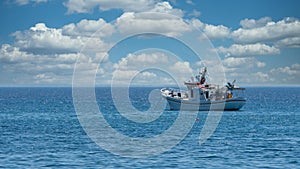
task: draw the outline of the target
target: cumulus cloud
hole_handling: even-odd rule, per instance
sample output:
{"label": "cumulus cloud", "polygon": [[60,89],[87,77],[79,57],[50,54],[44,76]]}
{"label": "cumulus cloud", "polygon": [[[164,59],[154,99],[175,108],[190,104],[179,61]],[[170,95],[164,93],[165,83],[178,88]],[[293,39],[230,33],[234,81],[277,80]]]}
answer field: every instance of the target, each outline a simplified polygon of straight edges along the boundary
{"label": "cumulus cloud", "polygon": [[[240,83],[249,83],[251,84],[256,83],[260,83],[265,82],[266,79],[262,77],[269,75],[267,74],[262,72],[258,73],[260,69],[258,68],[262,68],[266,66],[266,63],[258,60],[256,57],[237,57],[239,58],[233,57],[227,57],[222,60],[223,66],[224,64],[224,69],[226,73],[226,78],[230,81],[236,79]],[[270,77],[269,80],[271,79]]]}
{"label": "cumulus cloud", "polygon": [[[116,77],[119,77],[121,75],[127,78],[141,71],[145,68],[156,67],[161,65],[162,64],[166,64],[168,61],[168,56],[162,53],[152,53],[148,54],[144,53],[138,54],[132,54],[130,53],[125,57],[121,59],[118,63],[114,64],[114,69],[115,67],[116,71],[115,73],[119,75]],[[119,71],[122,73],[118,73]]]}
{"label": "cumulus cloud", "polygon": [[[260,68],[265,66],[267,65],[263,62],[259,61],[255,58],[254,57],[240,58],[231,57],[227,57],[222,60],[222,62],[225,67],[226,68],[246,68],[250,69],[255,68]],[[230,69],[226,69],[228,70]]]}
{"label": "cumulus cloud", "polygon": [[[97,67],[99,61],[105,61],[97,71],[97,75],[101,76],[102,80],[107,81],[111,76],[114,71],[122,70],[122,77],[132,76],[136,71],[146,67],[159,65],[163,67],[162,64],[168,62],[168,71],[172,71],[176,75],[182,75],[185,69],[189,74],[192,70],[187,68],[191,66],[186,63],[177,62],[173,61],[169,63],[170,59],[166,56],[158,53],[152,54],[143,54],[137,55],[129,54],[126,59],[121,60],[117,65],[110,62],[106,62],[108,59],[108,55],[102,53],[111,46],[105,43],[102,39],[109,38],[114,31],[127,31],[126,23],[131,30],[136,31],[132,28],[146,29],[160,31],[165,34],[177,35],[185,31],[190,30],[190,26],[179,17],[165,14],[163,18],[157,15],[148,15],[151,13],[138,14],[125,12],[115,23],[111,24],[102,19],[94,20],[90,20],[84,19],[77,23],[72,23],[59,28],[51,28],[42,23],[38,23],[27,30],[22,31],[18,31],[13,34],[15,41],[14,45],[2,45],[1,50],[1,55],[0,60],[7,65],[2,65],[2,71],[7,72],[22,72],[30,77],[32,82],[39,83],[62,83],[71,82],[71,78],[76,60],[79,56],[82,62],[77,63],[77,69],[81,71],[81,75],[92,75]],[[145,72],[138,75],[141,77],[148,77],[156,78],[158,82],[170,82],[170,78],[166,77],[157,77],[154,72]],[[165,13],[174,12],[174,9],[167,3],[161,3],[152,9],[165,11]],[[80,51],[84,46],[93,56],[80,56]],[[14,64],[8,67],[9,62]],[[181,11],[177,10],[179,16]],[[98,31],[95,35],[93,31]],[[150,27],[146,27],[147,23]]]}
{"label": "cumulus cloud", "polygon": [[0,59],[3,64],[5,62],[11,64],[15,64],[13,65],[9,65],[9,67],[14,66],[17,70],[23,69],[23,67],[18,67],[18,65],[25,64],[31,64],[31,67],[24,67],[25,72],[31,73],[30,71],[35,69],[36,70],[44,70],[49,69],[52,71],[63,69],[65,68],[70,69],[75,62],[79,54],[72,53],[66,54],[41,55],[34,54],[25,52],[26,51],[22,51],[18,48],[7,44],[5,44],[1,46],[0,53]]}
{"label": "cumulus cloud", "polygon": [[39,83],[38,84],[46,82],[47,83],[51,83],[55,81],[56,79],[51,75],[47,75],[43,73],[44,74],[38,74],[35,76],[34,77],[35,81],[36,79],[35,83]]}
{"label": "cumulus cloud", "polygon": [[[97,71],[102,82],[109,83],[112,76],[123,82],[134,76],[138,77],[137,82],[148,83],[150,78],[153,84],[173,83],[172,78],[165,76],[158,72],[143,69],[150,67],[157,67],[162,68],[181,83],[186,80],[192,74],[191,63],[181,61],[173,58],[164,53],[148,53],[130,54],[115,63],[109,62],[109,56],[104,52],[112,46],[104,41],[108,39],[115,33],[120,33],[124,35],[129,35],[138,32],[157,32],[170,36],[179,36],[188,31],[199,29],[212,39],[234,40],[234,44],[227,48],[222,46],[217,48],[218,52],[226,56],[222,62],[229,78],[237,78],[245,82],[253,83],[253,80],[273,82],[278,77],[296,81],[299,76],[299,64],[276,68],[265,72],[258,69],[266,67],[266,63],[258,60],[255,56],[280,54],[280,48],[293,47],[300,47],[300,23],[298,19],[288,18],[275,22],[269,16],[256,20],[247,18],[240,21],[241,28],[234,30],[223,25],[214,25],[203,22],[197,19],[184,19],[184,11],[173,7],[168,1],[152,0],[123,1],[117,0],[95,0],[91,1],[81,0],[67,0],[64,4],[68,9],[68,13],[87,13],[97,8],[102,11],[114,9],[119,9],[125,12],[113,23],[107,23],[104,19],[92,20],[84,19],[76,23],[71,23],[59,28],[50,28],[43,23],[39,23],[25,31],[18,31],[13,34],[15,41],[14,45],[2,44],[0,51],[1,71],[14,73],[21,72],[29,76],[34,83],[70,83],[76,58],[80,57],[82,62],[76,64],[82,75],[87,76],[94,74],[99,62],[103,61]],[[23,5],[34,3],[47,2],[47,0],[16,0],[16,4]],[[80,54],[80,50],[85,47],[93,56]],[[201,13],[193,9],[193,11],[186,15],[198,17]],[[192,0],[187,0],[186,3],[193,4]],[[220,68],[212,68],[217,70]]]}
{"label": "cumulus cloud", "polygon": [[190,22],[192,26],[193,26],[204,32],[209,38],[214,39],[218,39],[229,38],[230,36],[231,31],[228,27],[221,25],[213,25],[204,23],[197,19],[192,19]]}
{"label": "cumulus cloud", "polygon": [[124,34],[131,34],[137,32],[160,32],[163,34],[171,36],[177,36],[191,29],[189,25],[182,19],[171,15],[166,15],[155,13],[148,12],[146,13],[140,13],[126,12],[121,16],[117,19],[116,26],[121,33]]}
{"label": "cumulus cloud", "polygon": [[15,36],[16,40],[16,45],[21,48],[32,52],[37,51],[52,52],[53,50],[60,51],[68,51],[66,52],[78,51],[78,47],[81,47],[82,45],[81,39],[74,39],[68,36],[63,36],[61,31],[62,30],[53,28],[49,28],[43,23],[39,23],[32,27],[30,29],[23,32],[19,31],[14,33],[13,35]]}
{"label": "cumulus cloud", "polygon": [[276,46],[283,48],[300,48],[300,36],[298,37],[292,37],[283,39],[276,42],[275,43]]}
{"label": "cumulus cloud", "polygon": [[156,12],[170,14],[175,15],[179,17],[182,17],[183,15],[183,11],[179,9],[174,8],[169,4],[171,3],[164,1],[166,2],[159,2],[155,4],[154,8],[149,10],[149,12]]}
{"label": "cumulus cloud", "polygon": [[[164,53],[156,52],[155,53],[151,53],[129,54],[123,58],[117,63],[114,66],[115,69],[113,73],[113,81],[119,84],[126,84],[126,82],[130,81],[136,77],[135,83],[140,85],[145,84],[157,85],[161,85],[167,82],[175,85],[174,79],[183,84],[183,81],[187,80],[187,78],[191,76],[193,72],[190,63],[177,60],[170,56]],[[169,76],[165,76],[166,73]],[[151,79],[151,81],[148,80]]]}
{"label": "cumulus cloud", "polygon": [[146,72],[143,72],[141,73],[142,77],[146,78],[146,79],[158,77],[157,76],[155,73],[144,71]]}
{"label": "cumulus cloud", "polygon": [[168,5],[160,5],[162,6],[166,6],[162,9],[169,9],[167,10],[161,10],[166,12],[160,13],[156,13],[157,11],[153,13],[151,12],[140,13],[130,12],[126,12],[117,19],[116,27],[120,33],[125,34],[131,34],[137,32],[159,32],[168,36],[179,36],[186,32],[198,29],[206,34],[209,38],[214,39],[219,39],[230,38],[231,31],[228,27],[221,25],[212,25],[204,23],[197,19],[186,20],[179,16],[178,16],[181,12],[176,16],[172,15],[167,15],[176,13],[171,7],[168,3],[164,3]]}
{"label": "cumulus cloud", "polygon": [[169,69],[173,72],[177,72],[175,73],[179,74],[177,73],[182,74],[192,74],[193,71],[190,66],[190,63],[188,62],[177,61],[175,64],[171,65]]}
{"label": "cumulus cloud", "polygon": [[[84,35],[90,33],[90,30],[83,29],[81,33],[83,36],[74,36],[73,35],[79,32],[74,31],[71,37],[70,32],[66,31],[68,26],[64,27],[65,33],[63,35],[63,29],[55,28],[49,28],[43,23],[39,23],[32,27],[28,30],[23,31],[18,31],[13,34],[16,40],[15,45],[21,49],[28,52],[40,54],[67,53],[78,52],[84,47],[94,51],[102,51],[108,48],[110,44],[105,44],[100,38],[96,37],[92,38],[86,37]],[[79,26],[74,28],[74,30],[79,30],[80,28]]]}
{"label": "cumulus cloud", "polygon": [[197,10],[194,9],[191,13],[188,14],[189,16],[198,17],[201,15],[201,12]]}
{"label": "cumulus cloud", "polygon": [[85,36],[92,37],[90,36],[99,37],[109,37],[114,31],[114,26],[107,22],[101,18],[97,19],[99,20],[90,20],[84,19],[79,22],[75,24],[73,23],[66,25],[62,27],[62,33],[63,35],[72,36]]}
{"label": "cumulus cloud", "polygon": [[229,67],[240,67],[245,65],[249,60],[249,58],[240,58],[228,57],[224,59],[223,62],[224,66]]}
{"label": "cumulus cloud", "polygon": [[0,61],[3,63],[9,63],[7,64],[22,62],[26,61],[30,61],[34,59],[34,55],[27,54],[26,52],[23,52],[19,50],[19,48],[12,46],[8,44],[4,44],[1,46],[0,53]]}
{"label": "cumulus cloud", "polygon": [[17,74],[21,73],[23,76],[18,76],[14,79],[14,83],[18,83],[25,77],[28,79],[22,83],[32,83],[45,84],[49,83],[60,84],[71,84],[73,71],[75,62],[79,56],[88,62],[91,62],[87,69],[91,70],[96,68],[98,63],[96,58],[91,58],[87,56],[77,53],[51,54],[35,54],[20,50],[18,47],[12,46],[8,44],[3,44],[0,49],[0,62],[2,63],[1,68],[1,72],[13,73]]}
{"label": "cumulus cloud", "polygon": [[291,84],[300,85],[300,64],[296,63],[288,66],[279,67],[268,70],[263,70],[258,68],[267,66],[265,62],[258,61],[255,57],[247,58],[238,58],[230,57],[223,59],[223,63],[226,73],[227,79],[237,79],[239,82],[249,84],[270,84],[274,85],[274,84],[278,85]]}
{"label": "cumulus cloud", "polygon": [[143,11],[147,11],[153,8],[155,5],[156,0],[137,0],[133,1],[115,0],[95,0],[91,1],[83,0],[69,0],[63,4],[68,8],[68,13],[87,13],[91,11],[95,8],[97,7],[101,10],[104,11],[112,9],[120,9],[126,11],[139,12]]}
{"label": "cumulus cloud", "polygon": [[272,21],[268,18],[264,18],[262,19],[257,21],[253,20],[244,20],[240,23],[243,27],[239,29],[232,32],[231,36],[233,40],[239,43],[264,43],[275,42],[288,38],[296,37],[300,37],[300,24],[299,20],[294,18],[289,17],[284,19],[277,22]]}
{"label": "cumulus cloud", "polygon": [[15,3],[19,5],[26,5],[30,3],[37,3],[46,2],[49,0],[15,0]]}
{"label": "cumulus cloud", "polygon": [[241,24],[242,28],[247,29],[251,29],[265,26],[268,24],[266,23],[272,22],[272,19],[269,17],[264,17],[258,20],[250,19],[246,18],[246,19],[240,21],[240,26]]}
{"label": "cumulus cloud", "polygon": [[296,63],[289,66],[280,67],[271,69],[269,72],[269,75],[275,79],[277,79],[277,83],[282,84],[294,84],[299,85],[300,83],[300,64],[298,63]]}
{"label": "cumulus cloud", "polygon": [[296,76],[300,77],[300,64],[296,63],[297,64],[294,64],[290,66],[281,67],[272,69],[269,71],[274,74],[275,74],[279,73],[289,75],[298,75]]}
{"label": "cumulus cloud", "polygon": [[247,77],[246,82],[251,83],[255,82],[256,83],[260,84],[261,83],[273,83],[274,81],[275,80],[271,77],[270,77],[268,73],[260,72],[261,71],[250,74],[250,77],[252,78],[248,78]]}
{"label": "cumulus cloud", "polygon": [[258,43],[254,44],[248,44],[246,45],[234,44],[228,48],[220,47],[217,48],[217,51],[222,54],[225,54],[226,57],[232,56],[235,57],[256,56],[266,55],[275,54],[279,54],[280,52],[281,51],[277,48],[273,46],[269,46],[264,44]]}
{"label": "cumulus cloud", "polygon": [[206,25],[203,30],[205,34],[209,37],[214,39],[221,38],[228,38],[228,36],[230,32],[230,30],[226,27],[222,25],[220,25],[216,26],[207,24]]}
{"label": "cumulus cloud", "polygon": [[266,66],[266,64],[267,63],[258,61],[257,60],[256,65],[258,68],[262,68]]}

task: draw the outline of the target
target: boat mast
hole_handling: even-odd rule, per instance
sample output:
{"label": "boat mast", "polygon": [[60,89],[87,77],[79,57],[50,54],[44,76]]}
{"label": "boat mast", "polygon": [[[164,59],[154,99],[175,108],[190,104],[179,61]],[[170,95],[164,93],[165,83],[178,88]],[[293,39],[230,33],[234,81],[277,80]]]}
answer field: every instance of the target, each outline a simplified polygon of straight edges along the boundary
{"label": "boat mast", "polygon": [[[196,76],[196,77],[198,81],[199,83],[200,81],[200,85],[203,85],[205,83],[206,79],[205,77],[207,72],[207,68],[205,66],[202,72],[199,71],[199,75]],[[201,78],[200,76],[201,74]]]}

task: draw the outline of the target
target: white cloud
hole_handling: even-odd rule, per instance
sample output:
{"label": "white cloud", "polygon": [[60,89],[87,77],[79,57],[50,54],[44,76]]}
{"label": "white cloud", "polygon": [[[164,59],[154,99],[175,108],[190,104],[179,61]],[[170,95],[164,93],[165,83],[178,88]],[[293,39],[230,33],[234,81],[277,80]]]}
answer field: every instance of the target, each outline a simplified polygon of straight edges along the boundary
{"label": "white cloud", "polygon": [[121,33],[124,34],[130,34],[138,32],[159,32],[166,35],[172,36],[176,36],[181,34],[186,31],[190,30],[190,26],[182,19],[171,15],[167,15],[155,13],[140,13],[126,12],[121,16],[117,19],[116,26]]}
{"label": "white cloud", "polygon": [[102,85],[104,81],[105,84],[114,84],[114,86],[125,85],[129,82],[131,86],[141,86],[145,85],[156,86],[173,85],[176,84],[173,79],[168,77],[164,77],[153,72],[145,71],[132,71],[134,70],[124,71],[117,70],[113,72],[113,79],[111,80],[102,80],[102,84],[101,82]]}
{"label": "white cloud", "polygon": [[[38,55],[25,52],[20,50],[19,48],[10,46],[11,45],[4,44],[6,45],[2,45],[0,53],[0,59],[2,63],[8,63],[9,65],[3,67],[11,68],[12,67],[17,70],[21,70],[28,73],[33,73],[38,70],[39,71],[58,71],[64,69],[72,69],[75,62],[78,56],[78,54],[73,53],[69,54],[65,54],[43,55]],[[26,65],[30,65],[30,67],[23,67]]]}
{"label": "white cloud", "polygon": [[275,80],[274,79],[270,77],[268,73],[261,72],[258,72],[250,74],[250,77],[252,78],[247,78],[246,82],[251,83],[271,83]]}
{"label": "white cloud", "polygon": [[274,68],[269,71],[270,77],[271,75],[274,79],[278,79],[277,80],[276,82],[280,84],[294,84],[299,85],[300,83],[300,64],[298,63],[296,63],[289,66]]}
{"label": "white cloud", "polygon": [[223,62],[226,72],[226,78],[229,79],[236,79],[239,83],[252,84],[258,84],[279,85],[292,84],[299,85],[300,83],[300,64],[298,63],[293,64],[289,66],[280,67],[269,70],[261,71],[263,70],[259,69],[261,65],[260,64],[265,67],[265,63],[263,62],[258,61],[254,58],[229,58],[231,59],[225,58]]}
{"label": "white cloud", "polygon": [[259,79],[269,79],[269,75],[265,73],[261,72],[257,72],[253,75],[258,76]]}
{"label": "white cloud", "polygon": [[296,70],[300,70],[300,64],[298,63],[294,64],[291,66],[291,68]]}
{"label": "white cloud", "polygon": [[[96,6],[100,6],[101,10],[107,10],[115,8],[119,8],[125,11],[117,20],[115,25],[118,29],[118,31],[124,34],[129,34],[137,32],[150,32],[154,31],[156,32],[160,32],[167,35],[174,36],[178,35],[184,31],[191,30],[188,24],[184,22],[182,18],[184,13],[182,10],[173,8],[168,1],[160,2],[155,0],[151,1],[140,0],[136,1],[119,1],[115,0],[111,1],[74,1],[70,0],[64,4],[68,7],[75,5],[73,12],[85,12],[89,11]],[[89,30],[92,25],[92,30],[99,29],[98,26],[102,26],[104,24],[108,24],[99,19],[97,23],[85,23],[89,21],[82,20],[83,23],[77,23],[77,25],[71,24],[64,26],[64,33],[71,35],[77,34],[78,29],[82,29],[86,25],[90,25]],[[103,35],[111,34],[112,30],[111,25],[104,28],[108,29]],[[74,10],[78,7],[81,9]],[[83,31],[79,31],[81,35]]]}
{"label": "white cloud", "polygon": [[275,43],[276,46],[283,47],[288,48],[286,47],[293,48],[300,48],[300,36],[298,37],[292,37],[283,39],[276,42]]}
{"label": "white cloud", "polygon": [[240,24],[244,27],[239,29],[232,32],[231,37],[232,37],[234,41],[241,43],[260,43],[275,42],[288,38],[295,37],[299,37],[300,35],[300,23],[298,19],[288,17],[284,19],[277,22],[270,21],[270,19],[268,18],[264,18],[260,20],[256,21],[252,20],[243,20]]}
{"label": "white cloud", "polygon": [[[19,83],[24,84],[28,83],[30,84],[34,83],[43,84],[66,84],[70,85],[72,81],[72,77],[74,66],[76,60],[80,55],[79,53],[50,54],[35,54],[22,51],[17,47],[12,46],[4,43],[1,47],[0,52],[1,74],[15,74],[14,85]],[[93,63],[93,59],[86,56],[81,55],[81,59],[82,58],[87,61],[91,60],[93,67],[90,66],[88,69],[90,70],[97,67],[97,62]],[[24,80],[25,76],[28,79]]]}
{"label": "white cloud", "polygon": [[240,67],[245,65],[253,58],[238,58],[232,57],[228,57],[224,59],[223,62],[224,66],[229,67]]}
{"label": "white cloud", "polygon": [[190,15],[188,16],[199,17],[201,14],[201,12],[197,10],[193,9],[193,11],[187,15]]}
{"label": "white cloud", "polygon": [[156,66],[159,64],[164,64],[168,62],[168,56],[162,53],[153,53],[149,54],[143,53],[137,55],[135,54],[131,54],[131,53],[127,55],[127,57],[122,58],[118,63],[113,66],[117,69],[124,70],[141,69],[147,67]]}
{"label": "white cloud", "polygon": [[253,84],[274,84],[274,78],[271,76],[270,76],[268,72],[264,72],[254,69],[241,69],[240,68],[236,69],[226,70],[226,78],[228,82],[235,80],[237,81],[236,85]]}
{"label": "white cloud", "polygon": [[[152,83],[154,78],[155,79],[157,80],[157,75],[155,73],[146,71],[142,72],[135,70],[129,70],[125,71],[119,70],[117,70],[113,72],[114,81],[115,81],[119,84],[126,84],[125,82],[129,80],[134,80],[136,85],[137,84],[141,83],[143,84],[148,83]],[[150,79],[152,80],[149,80]]]}
{"label": "white cloud", "polygon": [[37,3],[46,2],[49,0],[15,0],[15,3],[19,5],[26,5],[32,2],[33,3]]}
{"label": "white cloud", "polygon": [[[39,23],[32,27],[28,30],[22,31],[24,32],[18,31],[13,34],[16,39],[15,45],[21,49],[30,52],[40,54],[67,53],[74,52],[78,52],[84,47],[87,49],[94,51],[103,51],[111,45],[105,43],[98,37],[93,37],[91,38],[83,36],[72,36],[62,34],[62,29],[49,28],[43,23]],[[78,34],[80,35],[84,35],[89,31],[85,30]],[[79,32],[73,32],[74,35]]]}
{"label": "white cloud", "polygon": [[34,56],[26,53],[19,50],[19,48],[12,46],[8,44],[4,44],[1,46],[0,53],[0,61],[3,63],[15,63],[27,61],[30,61],[34,59]]}
{"label": "white cloud", "polygon": [[258,69],[266,66],[266,63],[259,61],[254,57],[240,58],[230,57],[226,57],[228,58],[223,59],[222,64],[223,62],[225,73],[225,75],[229,82],[235,79],[239,81],[239,83],[251,83],[249,84],[257,83],[257,81],[253,81],[254,77],[258,80],[256,75],[254,74],[261,69]]}
{"label": "white cloud", "polygon": [[151,9],[155,6],[155,0],[137,0],[133,1],[115,0],[93,0],[89,1],[85,0],[69,0],[63,4],[68,8],[68,13],[87,13],[93,10],[95,7],[99,7],[99,9],[103,11],[113,9],[120,9],[126,11],[133,11],[138,12],[147,11]]}
{"label": "white cloud", "polygon": [[[0,57],[2,75],[6,72],[26,74],[32,82],[43,84],[71,83],[73,70],[77,57],[81,57],[83,63],[76,64],[82,75],[92,75],[97,67],[99,61],[103,61],[96,72],[102,82],[109,83],[113,74],[121,83],[136,75],[138,83],[168,84],[174,82],[173,77],[181,83],[189,78],[192,74],[191,63],[176,60],[164,53],[149,53],[129,54],[116,63],[109,62],[108,54],[104,53],[111,45],[104,41],[116,32],[124,35],[133,34],[137,32],[158,32],[170,36],[179,36],[196,28],[204,32],[210,39],[219,39],[234,40],[236,44],[232,44],[229,48],[219,47],[218,52],[226,55],[222,62],[229,78],[240,78],[242,82],[257,83],[252,80],[263,82],[273,82],[277,77],[289,79],[299,79],[299,64],[273,69],[269,71],[263,71],[267,63],[258,60],[255,56],[274,54],[279,54],[282,47],[300,47],[300,25],[299,20],[290,17],[274,23],[270,17],[265,17],[258,20],[250,19],[245,19],[240,22],[241,28],[233,31],[227,26],[204,23],[197,19],[183,20],[184,12],[174,7],[168,2],[163,2],[159,0],[143,0],[131,1],[109,0],[94,0],[90,1],[80,0],[67,0],[64,4],[68,9],[68,13],[87,13],[96,8],[103,11],[114,9],[120,9],[125,12],[113,23],[107,23],[104,19],[92,20],[84,19],[76,23],[71,23],[59,28],[50,28],[43,23],[39,23],[27,30],[14,32],[15,44],[11,45],[4,44],[1,46]],[[143,69],[152,67],[159,67],[167,71],[171,77],[167,77],[157,72]],[[46,2],[48,0],[17,0],[18,4],[23,5],[34,3]],[[80,56],[79,52],[84,47],[93,54]],[[193,9],[188,15],[198,17],[201,13]],[[194,4],[189,0],[185,3]]]}
{"label": "white cloud", "polygon": [[136,70],[125,70],[127,71],[123,70],[117,70],[113,72],[113,76],[115,80],[116,78],[118,81],[127,80],[131,80],[137,73],[138,75],[138,71]]}
{"label": "white cloud", "polygon": [[51,83],[55,81],[55,78],[53,76],[44,74],[36,74],[38,75],[34,76],[35,81],[36,79],[35,83],[41,83],[46,82],[47,83]]}
{"label": "white cloud", "polygon": [[195,5],[193,1],[191,0],[186,0],[186,3],[191,5]]}
{"label": "white cloud", "polygon": [[[184,81],[188,79],[193,74],[190,64],[187,62],[178,61],[178,60],[164,53],[155,52],[157,53],[151,53],[129,54],[123,58],[116,64],[114,66],[115,69],[113,73],[113,82],[119,84],[125,84],[136,76],[135,82],[133,83],[140,85],[146,84],[159,85],[165,84],[166,82],[174,84],[172,78],[175,79],[182,85]],[[168,75],[166,78],[166,74]]]}
{"label": "white cloud", "polygon": [[226,69],[229,68],[235,68],[234,71],[237,68],[248,69],[257,68],[261,68],[266,66],[266,63],[264,62],[259,61],[254,57],[239,58],[233,57],[227,57],[223,59],[222,62]]}
{"label": "white cloud", "polygon": [[[83,62],[77,64],[77,68],[81,71],[80,75],[92,75],[96,68],[99,61],[105,61],[101,65],[97,72],[101,79],[108,82],[111,77],[113,71],[118,70],[122,70],[121,77],[130,77],[132,74],[145,67],[157,66],[166,66],[168,71],[172,71],[171,74],[179,75],[183,74],[182,70],[191,70],[186,63],[176,63],[173,61],[165,65],[164,64],[171,60],[165,55],[157,53],[151,54],[128,55],[126,59],[121,60],[118,64],[113,65],[111,62],[107,62],[109,56],[103,53],[110,45],[103,42],[100,38],[108,38],[112,32],[115,31],[114,26],[116,26],[120,32],[122,28],[118,27],[120,23],[116,22],[115,25],[107,23],[102,19],[96,20],[88,20],[84,19],[77,23],[73,23],[66,25],[61,28],[52,28],[48,27],[43,23],[39,23],[27,30],[23,31],[18,31],[13,34],[16,40],[14,46],[10,45],[2,45],[1,50],[1,55],[0,59],[2,63],[7,62],[1,68],[3,72],[11,72],[15,73],[20,72],[28,76],[29,81],[41,84],[44,83],[65,83],[67,84],[71,82],[74,65],[81,49],[85,47],[91,52],[93,57],[81,56]],[[161,31],[164,33],[178,34],[190,29],[190,26],[181,19],[170,15],[166,15],[162,18],[157,15],[150,15],[146,13],[143,15],[132,13],[133,19],[123,20],[123,17],[131,13],[125,13],[117,21],[131,21],[140,26],[140,30],[146,28],[144,22],[150,22],[150,30]],[[157,76],[152,72],[145,72],[138,76],[145,77],[150,77],[155,78],[157,83],[164,81],[170,81],[170,78]],[[93,32],[104,27],[108,29],[99,32],[95,38],[88,37],[94,35]],[[168,7],[168,3],[163,3],[164,7]],[[180,69],[170,70],[175,66]],[[154,22],[157,27],[151,27]],[[168,10],[172,11],[172,8],[166,8]],[[6,65],[13,62],[13,65]],[[181,27],[182,29],[177,29]]]}
{"label": "white cloud", "polygon": [[213,25],[204,23],[197,19],[192,19],[190,22],[190,24],[196,28],[197,28],[204,32],[209,38],[214,39],[218,39],[229,38],[230,36],[231,30],[225,26],[221,25]]}
{"label": "white cloud", "polygon": [[155,4],[154,8],[149,10],[149,12],[156,12],[169,14],[176,15],[176,16],[181,17],[183,16],[183,12],[182,10],[173,8],[170,4],[171,3],[164,1],[166,2],[159,2]]}
{"label": "white cloud", "polygon": [[142,77],[145,77],[146,79],[150,78],[154,78],[158,76],[154,73],[150,72],[145,71],[147,72],[143,72],[141,73]]}
{"label": "white cloud", "polygon": [[[265,73],[258,73],[259,69],[266,66],[265,62],[258,61],[257,58],[253,57],[244,57],[240,58],[232,57],[227,57],[222,60],[223,66],[224,64],[224,69],[226,73],[226,78],[230,81],[234,79],[238,80],[239,83],[246,83],[251,84],[260,83],[264,81],[262,78],[263,78]],[[271,79],[270,77],[269,80]]]}
{"label": "white cloud", "polygon": [[210,38],[216,39],[219,38],[228,38],[230,33],[230,29],[222,25],[216,25],[218,26],[206,24],[205,28],[203,30],[206,35]]}
{"label": "white cloud", "polygon": [[79,22],[75,24],[73,23],[63,26],[62,30],[62,34],[64,35],[71,36],[89,36],[89,37],[93,35],[95,37],[108,37],[114,32],[114,28],[113,25],[112,25],[101,18],[97,20],[90,20],[84,19]]}
{"label": "white cloud", "polygon": [[55,51],[62,51],[73,52],[78,51],[83,44],[80,38],[77,39],[62,35],[62,31],[59,29],[45,27],[47,26],[43,23],[39,23],[32,27],[28,30],[21,32],[19,31],[13,34],[15,36],[16,40],[16,45],[21,48],[29,51],[33,51],[46,52],[44,53]]}
{"label": "white cloud", "polygon": [[257,56],[275,54],[279,54],[280,52],[280,50],[273,46],[269,46],[264,44],[257,43],[255,44],[248,44],[246,45],[234,44],[228,48],[220,47],[217,48],[217,51],[222,54],[224,54],[228,57],[231,56],[238,57],[253,56]]}
{"label": "white cloud", "polygon": [[169,70],[171,70],[171,72],[176,72],[177,76],[179,74],[192,74],[193,72],[193,71],[190,66],[190,63],[189,62],[185,62],[177,61],[177,62],[169,67]]}
{"label": "white cloud", "polygon": [[240,26],[241,24],[242,28],[247,29],[251,29],[265,26],[268,24],[266,23],[272,22],[272,19],[269,17],[264,17],[258,20],[250,19],[245,18],[247,19],[245,19],[240,21]]}
{"label": "white cloud", "polygon": [[258,68],[262,68],[266,66],[266,64],[267,63],[258,61],[257,63],[256,61],[256,65]]}
{"label": "white cloud", "polygon": [[290,66],[283,67],[271,69],[270,72],[274,74],[281,73],[281,74],[292,75],[298,75],[296,76],[300,77],[300,64],[296,63],[297,64],[294,64]]}

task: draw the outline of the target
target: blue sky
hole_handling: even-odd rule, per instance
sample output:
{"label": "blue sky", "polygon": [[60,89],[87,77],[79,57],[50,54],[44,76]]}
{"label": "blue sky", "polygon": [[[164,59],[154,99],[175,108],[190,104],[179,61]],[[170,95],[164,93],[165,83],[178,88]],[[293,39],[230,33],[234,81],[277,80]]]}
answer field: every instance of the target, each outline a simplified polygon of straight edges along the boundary
{"label": "blue sky", "polygon": [[[300,85],[300,14],[299,10],[300,2],[296,0],[277,1],[271,0],[247,0],[243,1],[233,0],[222,1],[218,0],[172,0],[168,1],[152,0],[122,1],[115,0],[83,1],[67,0],[63,1],[45,0],[22,0],[8,1],[1,1],[0,10],[1,27],[0,36],[0,86],[71,86],[76,58],[82,58],[77,64],[82,76],[93,76],[97,69],[96,85],[110,85],[113,80],[119,84],[125,84],[130,80],[138,85],[168,85],[174,83],[174,78],[180,82],[189,78],[191,73],[195,73],[199,67],[209,65],[204,60],[198,61],[183,57],[192,56],[191,52],[176,40],[191,30],[202,32],[207,36],[212,49],[218,53],[228,81],[236,79],[239,84],[244,85]],[[132,36],[120,43],[113,40],[145,31],[156,32],[167,36],[163,37]],[[163,68],[165,72],[154,71],[152,68]],[[162,13],[161,17],[153,15],[148,12]],[[165,14],[175,16],[169,18]],[[208,66],[208,70],[214,68]],[[176,65],[177,69],[173,69]]]}

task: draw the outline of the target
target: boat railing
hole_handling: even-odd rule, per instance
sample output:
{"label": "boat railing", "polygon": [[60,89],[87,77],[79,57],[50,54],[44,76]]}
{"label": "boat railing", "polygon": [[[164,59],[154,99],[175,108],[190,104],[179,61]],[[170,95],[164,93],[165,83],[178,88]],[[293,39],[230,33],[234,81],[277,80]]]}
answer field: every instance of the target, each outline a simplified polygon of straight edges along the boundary
{"label": "boat railing", "polygon": [[165,95],[168,96],[176,98],[180,98],[184,99],[189,97],[188,96],[187,92],[179,89],[173,88],[164,88],[160,91],[164,92]]}

